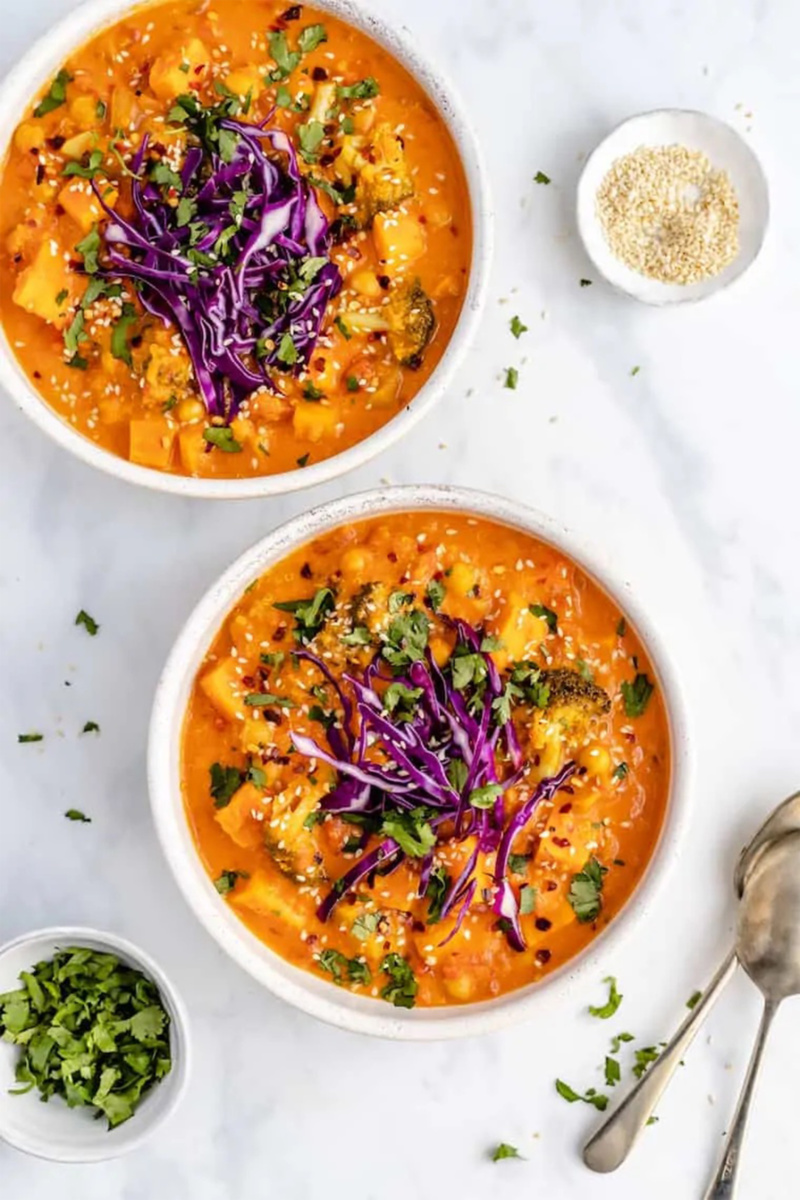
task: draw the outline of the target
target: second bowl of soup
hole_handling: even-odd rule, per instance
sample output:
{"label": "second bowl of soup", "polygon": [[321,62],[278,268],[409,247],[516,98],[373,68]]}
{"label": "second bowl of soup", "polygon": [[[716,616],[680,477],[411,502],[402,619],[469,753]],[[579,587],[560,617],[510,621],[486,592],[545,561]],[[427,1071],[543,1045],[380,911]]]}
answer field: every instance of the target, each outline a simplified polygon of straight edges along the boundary
{"label": "second bowl of soup", "polygon": [[644,621],[613,595],[534,514],[488,496],[443,488],[401,488],[336,502],[286,525],[241,559],[202,602],[179,641],[163,677],[152,722],[150,776],[156,822],[168,857],[193,908],[230,953],[274,991],[316,1015],[365,1031],[420,1038],[475,1031],[524,1012],[538,990],[570,969],[606,929],[615,928],[676,834],[683,775],[683,738],[677,700]]}
{"label": "second bowl of soup", "polygon": [[179,0],[128,7],[116,0],[94,0],[43,38],[0,89],[8,145],[0,148],[0,356],[13,397],[50,435],[82,458],[123,478],[162,490],[213,497],[264,495],[318,483],[359,463],[396,438],[442,393],[481,305],[489,250],[489,209],[475,145],[448,88],[391,29],[350,2],[327,0],[318,8],[257,0],[222,0],[210,6]]}

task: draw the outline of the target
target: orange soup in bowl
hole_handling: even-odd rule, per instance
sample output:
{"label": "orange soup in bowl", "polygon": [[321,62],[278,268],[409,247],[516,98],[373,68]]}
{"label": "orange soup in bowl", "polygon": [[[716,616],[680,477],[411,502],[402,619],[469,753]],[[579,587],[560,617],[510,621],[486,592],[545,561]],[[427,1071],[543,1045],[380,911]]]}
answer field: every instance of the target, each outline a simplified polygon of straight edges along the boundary
{"label": "orange soup in bowl", "polygon": [[173,1],[134,9],[71,55],[16,129],[0,181],[0,319],[19,362],[45,402],[89,440],[143,468],[203,478],[240,478],[284,472],[329,458],[368,437],[407,405],[435,370],[459,318],[471,264],[471,211],[464,171],[445,121],[422,88],[385,48],[327,12],[259,0]]}
{"label": "orange soup in bowl", "polygon": [[635,630],[600,586],[559,550],[517,529],[465,514],[413,511],[363,520],[326,533],[269,568],[241,597],[214,641],[196,677],[185,721],[182,750],[183,797],[197,849],[218,891],[253,932],[282,957],[343,987],[402,1007],[451,1005],[488,999],[534,982],[575,956],[620,911],[645,872],[664,819],[670,787],[670,725],[653,667]]}

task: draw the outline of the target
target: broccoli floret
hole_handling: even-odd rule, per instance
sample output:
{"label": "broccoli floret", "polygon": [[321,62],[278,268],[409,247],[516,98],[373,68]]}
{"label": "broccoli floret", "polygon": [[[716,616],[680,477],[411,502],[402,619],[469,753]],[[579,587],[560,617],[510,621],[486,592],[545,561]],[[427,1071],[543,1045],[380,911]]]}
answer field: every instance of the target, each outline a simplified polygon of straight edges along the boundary
{"label": "broccoli floret", "polygon": [[415,279],[395,288],[384,310],[388,323],[388,342],[393,355],[400,364],[414,368],[419,367],[422,355],[433,335],[435,323],[433,307],[419,280]]}
{"label": "broccoli floret", "polygon": [[432,303],[422,287],[419,278],[397,284],[390,294],[389,301],[377,312],[348,312],[346,316],[347,325],[357,331],[386,332],[389,345],[393,355],[400,364],[414,369],[420,366],[423,352],[432,338],[435,327],[435,317]]}
{"label": "broccoli floret", "polygon": [[414,195],[414,186],[405,156],[403,141],[388,123],[381,123],[377,127],[369,145],[360,150],[355,166],[357,177],[355,198],[356,218],[361,228],[369,228],[377,213],[397,208],[402,202]]}
{"label": "broccoli floret", "polygon": [[569,728],[587,723],[589,719],[609,713],[611,701],[604,689],[577,671],[567,668],[556,668],[542,672],[541,681],[548,688],[545,711],[550,719],[555,719]]}

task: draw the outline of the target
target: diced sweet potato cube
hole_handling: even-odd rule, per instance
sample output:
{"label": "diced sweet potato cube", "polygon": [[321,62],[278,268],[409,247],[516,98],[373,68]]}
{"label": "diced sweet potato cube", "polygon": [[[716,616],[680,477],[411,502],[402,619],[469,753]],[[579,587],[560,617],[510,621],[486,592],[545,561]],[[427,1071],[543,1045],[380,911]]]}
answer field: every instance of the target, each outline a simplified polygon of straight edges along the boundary
{"label": "diced sweet potato cube", "polygon": [[294,410],[293,425],[295,434],[300,438],[315,442],[334,436],[339,419],[339,413],[336,407],[315,402],[301,401]]}
{"label": "diced sweet potato cube", "polygon": [[382,261],[402,265],[414,262],[425,253],[427,241],[424,228],[415,216],[396,212],[378,213],[375,217],[373,227],[373,235],[378,256]]}
{"label": "diced sweet potato cube", "polygon": [[188,474],[193,475],[201,474],[207,458],[211,458],[206,454],[208,444],[203,435],[203,429],[196,426],[190,426],[181,429],[178,440],[182,465]]}
{"label": "diced sweet potato cube", "polygon": [[262,801],[264,793],[252,783],[246,782],[236,791],[228,804],[216,811],[215,819],[228,836],[241,848],[257,848],[262,842],[263,823],[252,816],[253,811],[264,811]]}
{"label": "diced sweet potato cube", "polygon": [[139,465],[163,470],[169,465],[175,436],[175,431],[163,416],[130,420],[130,436],[129,457],[131,461]]}
{"label": "diced sweet potato cube", "polygon": [[239,882],[232,896],[233,903],[238,907],[247,909],[260,915],[276,917],[282,924],[301,930],[306,922],[306,914],[300,906],[294,885],[282,879],[272,877],[264,871],[256,870],[249,880]]}
{"label": "diced sweet potato cube", "polygon": [[230,720],[235,720],[246,715],[244,700],[246,690],[237,671],[237,663],[231,658],[226,658],[218,663],[201,677],[200,686],[204,693],[220,714]]}
{"label": "diced sweet potato cube", "polygon": [[[58,201],[69,215],[80,227],[83,233],[88,233],[94,224],[104,215],[101,207],[88,181],[80,179],[73,179],[59,192]],[[115,205],[119,193],[112,187],[106,186],[104,193],[104,200],[111,208]]]}
{"label": "diced sweet potato cube", "polygon": [[527,646],[537,646],[543,642],[548,632],[547,622],[542,618],[534,615],[523,598],[515,593],[510,593],[500,614],[492,623],[490,632],[500,639],[502,647],[492,653],[498,669],[502,669],[510,662],[524,659]]}
{"label": "diced sweet potato cube", "polygon": [[203,42],[193,36],[174,51],[170,51],[158,57],[150,68],[149,83],[153,92],[162,100],[171,100],[188,90],[188,80],[195,82],[202,79],[210,59],[209,53]]}
{"label": "diced sweet potato cube", "polygon": [[54,239],[46,237],[42,242],[32,262],[19,276],[13,295],[13,301],[23,308],[60,328],[65,322],[65,301],[56,301],[63,291],[71,292],[72,278],[60,247]]}

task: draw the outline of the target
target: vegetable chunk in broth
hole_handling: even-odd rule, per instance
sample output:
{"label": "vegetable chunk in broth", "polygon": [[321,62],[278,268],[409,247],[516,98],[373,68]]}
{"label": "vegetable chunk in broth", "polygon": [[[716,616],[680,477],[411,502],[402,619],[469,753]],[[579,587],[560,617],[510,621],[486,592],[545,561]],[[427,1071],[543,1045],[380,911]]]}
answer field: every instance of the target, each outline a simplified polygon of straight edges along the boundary
{"label": "vegetable chunk in broth", "polygon": [[325,12],[256,0],[176,1],[136,8],[71,55],[16,129],[0,182],[0,318],[19,362],[42,397],[61,417],[102,448],[149,469],[199,477],[245,477],[274,474],[327,459],[369,436],[407,406],[435,369],[458,321],[471,263],[471,214],[466,180],[455,145],[435,104],[397,61],[369,37]]}
{"label": "vegetable chunk in broth", "polygon": [[557,549],[518,530],[462,514],[414,511],[346,525],[295,551],[250,585],[218,633],[198,673],[186,715],[182,751],[182,780],[187,814],[201,858],[220,893],[255,934],[284,958],[341,986],[406,1008],[483,1001],[540,979],[581,950],[619,911],[639,882],[657,842],[669,795],[670,729],[657,678],[638,635],[600,587]]}

